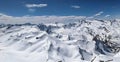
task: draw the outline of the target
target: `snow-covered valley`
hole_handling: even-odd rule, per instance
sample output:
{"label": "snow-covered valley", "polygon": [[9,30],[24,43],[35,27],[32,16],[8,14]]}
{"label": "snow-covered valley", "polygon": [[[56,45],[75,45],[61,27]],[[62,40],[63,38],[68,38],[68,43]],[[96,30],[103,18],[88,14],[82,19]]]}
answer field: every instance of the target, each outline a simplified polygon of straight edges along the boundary
{"label": "snow-covered valley", "polygon": [[65,24],[60,23],[46,24],[1,24],[0,27],[0,62],[119,62],[120,60],[120,20],[118,19],[110,21],[94,20],[81,20],[78,22],[71,23]]}

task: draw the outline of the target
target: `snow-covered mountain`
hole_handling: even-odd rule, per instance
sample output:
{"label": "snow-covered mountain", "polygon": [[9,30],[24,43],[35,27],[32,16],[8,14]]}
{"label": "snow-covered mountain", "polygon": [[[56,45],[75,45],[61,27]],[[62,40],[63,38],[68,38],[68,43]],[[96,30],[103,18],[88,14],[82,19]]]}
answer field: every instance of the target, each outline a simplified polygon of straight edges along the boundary
{"label": "snow-covered mountain", "polygon": [[98,20],[81,20],[78,22],[71,23],[65,24],[60,23],[48,24],[32,24],[28,23],[24,24],[1,24],[0,27],[0,62],[119,62],[120,60],[120,20],[118,19],[110,21]]}

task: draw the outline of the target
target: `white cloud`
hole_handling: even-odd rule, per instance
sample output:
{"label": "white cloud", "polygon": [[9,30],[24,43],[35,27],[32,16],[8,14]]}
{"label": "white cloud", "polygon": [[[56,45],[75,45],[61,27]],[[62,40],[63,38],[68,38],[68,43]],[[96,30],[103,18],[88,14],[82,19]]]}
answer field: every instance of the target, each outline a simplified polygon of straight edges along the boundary
{"label": "white cloud", "polygon": [[81,7],[77,5],[74,5],[70,7],[78,9]]}
{"label": "white cloud", "polygon": [[99,12],[93,16],[99,16],[105,12],[102,11],[100,12]]}
{"label": "white cloud", "polygon": [[39,8],[46,7],[48,5],[46,4],[26,4],[25,6],[28,8]]}
{"label": "white cloud", "polygon": [[110,17],[110,15],[105,15],[105,17]]}
{"label": "white cloud", "polygon": [[101,11],[97,13],[92,16],[86,18],[88,19],[92,19],[103,14],[105,12]]}
{"label": "white cloud", "polygon": [[27,9],[31,12],[35,12],[36,10],[32,8]]}
{"label": "white cloud", "polygon": [[29,23],[36,23],[34,24],[43,23],[51,23],[58,22],[65,23],[77,21],[81,19],[86,18],[85,16],[28,16],[30,15],[19,17],[10,16],[3,14],[1,14],[0,19],[0,23],[5,23],[9,24],[7,23],[13,24],[18,23],[16,24]]}

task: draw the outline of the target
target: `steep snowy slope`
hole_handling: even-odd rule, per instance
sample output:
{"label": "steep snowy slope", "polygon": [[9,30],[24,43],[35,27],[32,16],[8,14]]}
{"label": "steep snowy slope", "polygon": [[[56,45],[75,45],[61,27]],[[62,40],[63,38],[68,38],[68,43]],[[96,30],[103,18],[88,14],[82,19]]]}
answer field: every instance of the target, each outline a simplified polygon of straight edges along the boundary
{"label": "steep snowy slope", "polygon": [[53,24],[37,24],[39,25],[33,24],[24,24],[16,25],[18,24],[13,25],[9,24],[7,25],[1,24],[0,27],[0,62],[104,62],[102,61],[109,62],[119,62],[120,60],[120,51],[119,53],[120,47],[120,20],[118,19],[116,20],[111,21],[93,20],[80,20],[82,21],[66,24],[57,23]]}

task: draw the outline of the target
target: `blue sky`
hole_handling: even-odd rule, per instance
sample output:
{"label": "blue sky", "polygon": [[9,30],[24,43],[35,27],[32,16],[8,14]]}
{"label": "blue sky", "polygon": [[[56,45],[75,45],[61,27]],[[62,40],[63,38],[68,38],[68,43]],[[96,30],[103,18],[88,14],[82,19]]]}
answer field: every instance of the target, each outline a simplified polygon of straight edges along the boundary
{"label": "blue sky", "polygon": [[[31,15],[35,16],[48,15],[52,15],[67,16],[73,15],[80,16],[90,16],[99,12],[102,11],[104,12],[103,15],[109,15],[116,16],[118,15],[119,17],[120,13],[120,0],[1,0],[0,3],[0,13],[2,13],[13,16],[18,16]],[[35,4],[39,6],[39,4],[46,4],[46,6],[40,7],[28,7],[25,5],[29,5],[27,4],[31,5]]]}
{"label": "blue sky", "polygon": [[120,0],[0,0],[0,23],[29,23],[27,22],[36,23],[44,23],[61,22],[65,23],[65,22],[67,23],[72,21],[73,23],[76,20],[78,20],[82,18],[89,19],[103,19],[108,20],[113,19],[120,18]]}

